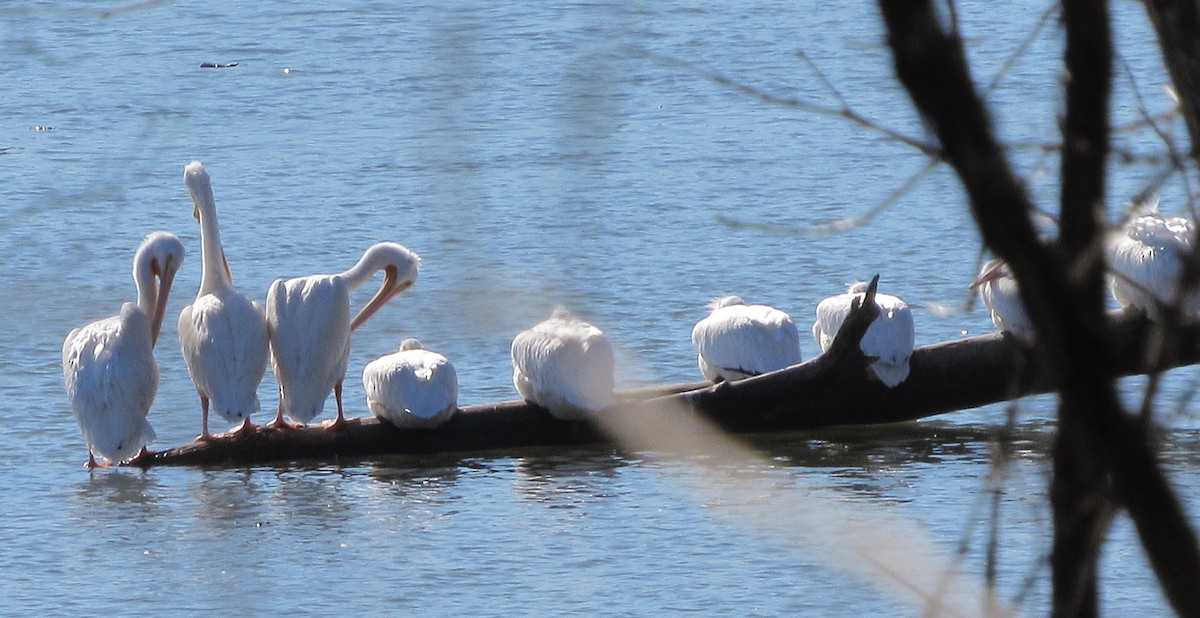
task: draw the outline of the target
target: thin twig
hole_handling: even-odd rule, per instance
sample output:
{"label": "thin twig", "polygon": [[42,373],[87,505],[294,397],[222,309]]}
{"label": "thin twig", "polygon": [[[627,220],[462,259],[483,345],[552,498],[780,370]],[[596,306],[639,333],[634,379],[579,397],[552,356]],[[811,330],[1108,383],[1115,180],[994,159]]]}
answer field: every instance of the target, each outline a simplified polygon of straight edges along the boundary
{"label": "thin twig", "polygon": [[915,186],[917,182],[938,166],[939,160],[931,159],[915,172],[899,187],[891,192],[877,205],[858,217],[849,217],[807,226],[786,226],[775,223],[769,224],[749,222],[722,215],[715,216],[718,222],[729,227],[783,235],[813,235],[838,233],[865,225],[902,197]]}
{"label": "thin twig", "polygon": [[837,108],[818,104],[795,97],[782,97],[680,59],[644,50],[633,50],[638,54],[666,65],[680,67],[720,85],[725,86],[770,104],[797,109],[805,112],[844,118],[867,129],[874,131],[913,148],[930,157],[940,157],[940,148],[934,144],[906,135],[872,121],[849,107]]}

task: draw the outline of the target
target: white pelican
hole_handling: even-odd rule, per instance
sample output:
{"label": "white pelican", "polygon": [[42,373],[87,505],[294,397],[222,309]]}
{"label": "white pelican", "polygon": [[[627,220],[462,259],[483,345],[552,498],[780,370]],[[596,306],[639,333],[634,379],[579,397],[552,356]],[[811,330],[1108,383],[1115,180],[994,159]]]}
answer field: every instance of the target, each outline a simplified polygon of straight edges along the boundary
{"label": "white pelican", "polygon": [[209,176],[199,161],[193,161],[185,167],[184,180],[194,204],[194,215],[201,225],[202,263],[202,279],[195,301],[180,312],[178,327],[181,348],[190,375],[199,395],[202,409],[202,431],[199,440],[211,439],[208,427],[210,406],[229,422],[243,421],[242,430],[251,427],[250,415],[261,408],[256,390],[265,374],[268,356],[268,342],[266,321],[259,307],[245,296],[235,291],[221,243],[215,205]]}
{"label": "white pelican", "polygon": [[1154,204],[1132,219],[1119,231],[1109,236],[1106,245],[1106,256],[1110,275],[1110,285],[1113,296],[1123,308],[1133,308],[1144,312],[1154,320],[1162,317],[1160,306],[1178,303],[1184,314],[1193,317],[1200,316],[1200,292],[1193,288],[1185,298],[1179,298],[1179,281],[1183,268],[1183,256],[1191,254],[1195,228],[1194,221],[1183,217],[1168,217],[1158,214]]}
{"label": "white pelican", "polygon": [[[384,242],[372,245],[352,268],[339,274],[311,276],[275,281],[268,290],[266,311],[272,354],[272,364],[280,389],[279,407],[273,426],[288,427],[284,415],[299,423],[307,423],[320,414],[332,388],[337,406],[337,417],[331,427],[343,425],[342,384],[347,368],[351,332],[367,320],[392,297],[414,285],[421,261],[415,253],[396,243]],[[350,315],[349,293],[360,286],[382,269],[384,280],[379,290],[351,321]]]}
{"label": "white pelican", "polygon": [[[879,314],[866,331],[860,343],[860,349],[870,362],[868,369],[870,374],[890,388],[900,384],[908,377],[910,369],[909,363],[915,342],[914,324],[910,309],[899,297],[877,293],[876,298]],[[812,329],[814,337],[823,352],[827,350],[850,310],[851,302],[856,298],[861,302],[869,285],[861,281],[850,286],[848,293],[829,297],[821,301],[816,308],[817,317]]]}
{"label": "white pelican", "polygon": [[988,311],[995,327],[1002,332],[1008,332],[1027,343],[1032,343],[1036,337],[1032,323],[1024,310],[1017,283],[1003,260],[995,257],[984,264],[979,274],[968,288],[977,289],[981,299]]}
{"label": "white pelican", "polygon": [[614,357],[611,345],[599,329],[575,317],[565,308],[560,306],[555,308],[550,318],[518,334],[511,344],[514,384],[523,399],[546,409],[555,417],[564,420],[582,420],[590,413],[615,405],[614,388]]}
{"label": "white pelican", "polygon": [[184,258],[184,245],[175,235],[165,232],[155,232],[145,238],[136,253],[133,262],[133,276],[137,291],[137,303],[124,303],[119,314],[72,330],[63,342],[62,355],[64,381],[73,414],[80,426],[89,449],[88,467],[97,467],[96,454],[114,464],[144,454],[148,443],[154,440],[155,432],[146,418],[157,391],[158,372],[153,353],[173,279]]}
{"label": "white pelican", "polygon": [[786,312],[764,305],[746,305],[739,296],[726,296],[713,300],[708,306],[712,313],[696,323],[692,331],[692,341],[698,353],[698,365],[705,378],[711,381],[737,380],[787,367],[801,362],[799,335],[795,324]]}
{"label": "white pelican", "polygon": [[368,406],[374,416],[387,421],[400,428],[435,428],[450,418],[457,408],[458,383],[455,368],[442,354],[425,349],[417,339],[409,338],[402,341],[399,351],[373,360],[364,367],[362,376]]}

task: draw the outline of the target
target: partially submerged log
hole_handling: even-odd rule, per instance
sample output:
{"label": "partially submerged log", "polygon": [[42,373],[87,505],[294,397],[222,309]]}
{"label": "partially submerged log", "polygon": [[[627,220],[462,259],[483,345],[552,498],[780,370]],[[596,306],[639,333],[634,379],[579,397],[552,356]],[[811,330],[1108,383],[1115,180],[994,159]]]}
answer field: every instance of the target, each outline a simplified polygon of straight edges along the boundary
{"label": "partially submerged log", "polygon": [[[915,348],[909,378],[892,390],[867,377],[866,360],[856,347],[874,314],[856,309],[847,320],[830,350],[800,365],[740,381],[715,384],[701,382],[618,392],[620,405],[603,413],[658,414],[667,406],[682,406],[726,431],[735,433],[804,430],[835,426],[897,423],[1055,390],[1056,380],[1038,355],[1008,335],[989,334]],[[342,429],[327,430],[320,426],[283,430],[260,427],[243,434],[167,449],[125,464],[134,466],[177,465],[244,465],[317,459],[360,458],[386,455],[509,451],[538,446],[567,446],[610,442],[610,438],[594,424],[584,421],[558,421],[540,408],[519,400],[463,407],[447,422],[435,430],[402,430],[373,418],[353,419]],[[1119,375],[1144,374],[1200,361],[1200,327],[1190,326],[1170,330],[1171,346],[1162,346],[1167,331],[1137,315],[1115,315],[1110,322],[1109,341]]]}

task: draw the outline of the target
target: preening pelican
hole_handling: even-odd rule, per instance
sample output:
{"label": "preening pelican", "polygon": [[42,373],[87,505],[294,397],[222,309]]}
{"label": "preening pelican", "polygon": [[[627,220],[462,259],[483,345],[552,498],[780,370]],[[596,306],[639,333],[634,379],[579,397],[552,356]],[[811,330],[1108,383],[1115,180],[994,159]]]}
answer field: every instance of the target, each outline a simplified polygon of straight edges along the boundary
{"label": "preening pelican", "polygon": [[692,341],[698,353],[698,365],[705,378],[711,381],[736,380],[772,371],[800,363],[801,357],[798,331],[788,313],[765,305],[746,305],[739,296],[726,296],[713,300],[708,306],[712,313],[696,323],[692,331]]}
{"label": "preening pelican", "polygon": [[[382,242],[371,246],[351,269],[339,274],[311,276],[275,281],[268,291],[266,311],[272,354],[272,363],[280,390],[279,408],[272,426],[287,427],[284,415],[299,423],[307,423],[320,414],[330,391],[334,391],[338,416],[330,427],[339,427],[344,423],[342,384],[347,368],[351,331],[361,325],[394,296],[412,286],[418,274],[420,259],[415,253],[396,243]],[[384,280],[379,290],[354,319],[350,318],[349,293],[367,281],[381,269],[384,273]]]}
{"label": "preening pelican", "polygon": [[1191,252],[1195,229],[1194,221],[1183,217],[1166,217],[1158,213],[1156,202],[1130,221],[1119,231],[1110,235],[1106,244],[1106,256],[1110,273],[1110,285],[1113,296],[1123,308],[1133,308],[1144,312],[1154,320],[1162,317],[1161,305],[1178,303],[1184,314],[1193,317],[1200,316],[1200,293],[1195,289],[1190,290],[1185,298],[1180,298],[1180,278],[1183,268],[1183,257]]}
{"label": "preening pelican", "polygon": [[522,398],[548,410],[555,417],[564,420],[584,419],[589,413],[612,406],[616,401],[614,394],[614,357],[611,345],[600,330],[576,317],[560,305],[548,319],[518,334],[511,344],[511,355],[514,369],[513,382]]}
{"label": "preening pelican", "polygon": [[400,351],[377,358],[364,367],[362,376],[368,406],[373,415],[400,428],[432,429],[440,425],[453,415],[457,407],[458,383],[455,368],[442,354],[425,349],[417,339],[409,338],[402,341]]}
{"label": "preening pelican", "polygon": [[1032,323],[1024,310],[1017,283],[1003,260],[995,257],[984,264],[979,274],[968,289],[977,289],[982,301],[989,312],[993,324],[999,331],[1010,333],[1026,343],[1032,343],[1036,337]]}
{"label": "preening pelican", "polygon": [[96,454],[114,464],[144,454],[148,443],[154,440],[155,433],[146,416],[156,394],[159,376],[152,349],[157,340],[173,279],[184,258],[184,245],[175,235],[165,232],[154,232],[143,240],[133,259],[133,276],[137,291],[137,303],[124,303],[119,314],[73,330],[67,336],[61,349],[64,381],[72,411],[82,431],[89,450],[88,467],[97,467]]}
{"label": "preening pelican", "polygon": [[219,229],[209,175],[199,161],[193,161],[185,167],[184,180],[194,204],[194,215],[201,225],[202,279],[195,301],[183,309],[179,317],[178,328],[181,348],[190,375],[199,395],[202,409],[202,440],[210,439],[208,420],[210,407],[231,423],[242,419],[242,429],[251,427],[250,415],[261,408],[256,390],[265,374],[268,356],[268,342],[266,321],[259,307],[245,296],[235,291],[219,235]]}
{"label": "preening pelican", "polygon": [[[914,324],[910,309],[899,297],[876,293],[876,304],[879,309],[879,315],[869,326],[860,343],[861,352],[871,361],[868,368],[870,374],[890,388],[900,384],[908,377],[910,369],[909,363],[915,342]],[[848,293],[829,297],[821,301],[816,308],[817,318],[812,329],[814,337],[823,352],[827,350],[850,310],[851,302],[856,298],[861,302],[864,297],[868,284],[860,281],[850,286]]]}

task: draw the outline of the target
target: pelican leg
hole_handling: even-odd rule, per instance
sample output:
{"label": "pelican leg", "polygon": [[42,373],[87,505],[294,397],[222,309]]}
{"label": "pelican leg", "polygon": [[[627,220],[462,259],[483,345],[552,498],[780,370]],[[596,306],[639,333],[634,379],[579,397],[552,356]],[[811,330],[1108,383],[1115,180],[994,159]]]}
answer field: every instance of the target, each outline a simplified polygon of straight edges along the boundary
{"label": "pelican leg", "polygon": [[199,442],[204,442],[212,440],[214,437],[209,431],[208,424],[209,400],[207,396],[201,394],[200,396],[202,408],[202,433],[195,439]]}
{"label": "pelican leg", "polygon": [[95,459],[94,455],[89,448],[89,456],[87,462],[84,463],[85,467],[89,469],[93,469],[100,466]]}
{"label": "pelican leg", "polygon": [[340,429],[345,427],[347,421],[344,417],[342,399],[342,381],[340,380],[334,384],[334,392],[337,409],[337,418],[329,425],[325,428],[328,430]]}
{"label": "pelican leg", "polygon": [[267,427],[277,429],[295,429],[297,425],[290,424],[284,419],[282,386],[280,389],[280,397],[276,418],[265,426]]}

